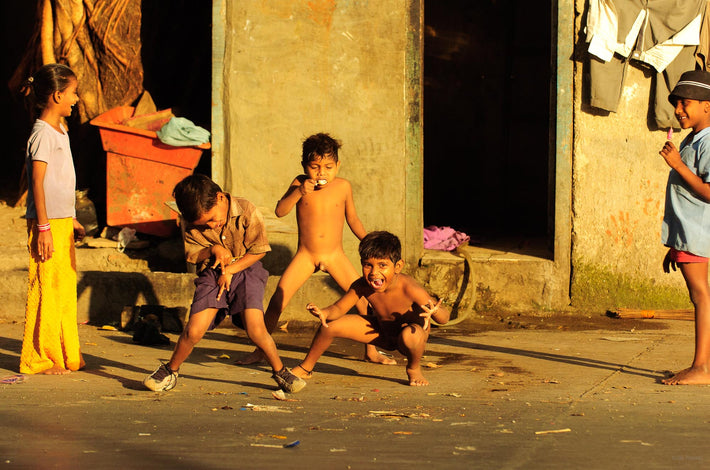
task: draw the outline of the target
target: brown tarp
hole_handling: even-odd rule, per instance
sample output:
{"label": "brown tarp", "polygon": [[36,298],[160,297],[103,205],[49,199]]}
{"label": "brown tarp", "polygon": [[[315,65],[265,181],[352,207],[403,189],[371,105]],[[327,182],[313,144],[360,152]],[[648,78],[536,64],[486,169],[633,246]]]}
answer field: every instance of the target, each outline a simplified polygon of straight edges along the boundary
{"label": "brown tarp", "polygon": [[61,63],[69,66],[77,75],[79,84],[78,89],[80,99],[78,110],[82,124],[113,107],[132,104],[143,92],[143,66],[141,60],[141,0],[37,0],[37,20],[34,33],[26,49],[25,55],[9,82],[10,90],[19,90],[21,83],[41,66],[50,63]]}

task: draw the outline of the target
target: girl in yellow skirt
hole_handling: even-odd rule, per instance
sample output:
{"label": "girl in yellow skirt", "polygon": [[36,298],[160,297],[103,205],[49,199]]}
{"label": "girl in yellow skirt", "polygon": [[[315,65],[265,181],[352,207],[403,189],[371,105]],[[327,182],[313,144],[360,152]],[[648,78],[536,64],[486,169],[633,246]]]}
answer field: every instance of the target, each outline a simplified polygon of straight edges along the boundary
{"label": "girl in yellow skirt", "polygon": [[25,325],[19,372],[29,374],[64,374],[81,369],[84,363],[80,350],[77,321],[77,295],[74,238],[83,239],[84,229],[75,217],[75,192],[76,178],[69,140],[63,119],[71,115],[73,107],[79,100],[77,92],[78,79],[70,68],[59,64],[49,64],[44,66],[25,82],[23,90],[36,120],[27,144],[26,163],[29,184],[26,215],[28,231],[29,270]]}

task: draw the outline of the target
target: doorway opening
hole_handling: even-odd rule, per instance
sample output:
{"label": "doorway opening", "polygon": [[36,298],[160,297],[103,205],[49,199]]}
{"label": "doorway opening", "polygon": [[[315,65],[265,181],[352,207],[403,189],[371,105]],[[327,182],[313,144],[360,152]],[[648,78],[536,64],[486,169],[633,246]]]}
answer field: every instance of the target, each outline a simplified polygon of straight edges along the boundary
{"label": "doorway opening", "polygon": [[551,81],[552,1],[532,2],[521,0],[445,0],[425,3],[424,80],[424,225],[451,226],[470,235],[472,246],[495,246],[508,245],[509,251],[551,258],[554,228],[554,160],[551,156],[550,85]]}

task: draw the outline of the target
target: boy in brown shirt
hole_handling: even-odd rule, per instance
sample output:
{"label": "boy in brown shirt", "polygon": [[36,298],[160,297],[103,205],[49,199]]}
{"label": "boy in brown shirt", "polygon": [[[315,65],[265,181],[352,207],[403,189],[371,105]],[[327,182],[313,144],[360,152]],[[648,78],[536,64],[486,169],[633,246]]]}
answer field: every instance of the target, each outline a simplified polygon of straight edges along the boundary
{"label": "boy in brown shirt", "polygon": [[295,376],[282,363],[275,344],[264,323],[263,300],[268,273],[262,266],[260,260],[270,249],[262,216],[253,204],[244,198],[235,197],[223,192],[219,186],[206,176],[196,174],[187,177],[177,184],[174,190],[174,196],[182,217],[187,224],[184,236],[186,259],[200,267],[188,322],[176,345],[171,359],[144,380],[144,386],[155,391],[168,391],[176,385],[179,368],[208,330],[213,329],[229,314],[235,325],[244,328],[250,340],[260,348],[273,370],[272,376],[282,390],[294,393],[305,387],[305,381]]}

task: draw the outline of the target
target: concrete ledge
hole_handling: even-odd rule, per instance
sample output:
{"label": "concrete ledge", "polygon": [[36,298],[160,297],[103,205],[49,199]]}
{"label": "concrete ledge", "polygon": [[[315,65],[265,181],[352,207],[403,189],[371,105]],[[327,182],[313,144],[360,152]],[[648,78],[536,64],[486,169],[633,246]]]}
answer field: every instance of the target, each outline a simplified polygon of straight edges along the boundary
{"label": "concrete ledge", "polygon": [[482,311],[494,309],[504,311],[530,311],[542,308],[554,308],[555,292],[563,287],[554,284],[555,262],[547,258],[544,250],[529,250],[518,252],[508,249],[501,249],[470,246],[464,248],[470,261],[471,286],[466,289],[466,295],[462,296],[462,283],[464,279],[465,261],[464,257],[453,253],[431,250],[426,250],[414,275],[431,293],[443,298],[445,303],[452,306],[458,299],[461,309],[466,308],[470,302],[474,302],[474,309]]}
{"label": "concrete ledge", "polygon": [[[189,273],[99,271],[84,271],[78,273],[77,295],[78,293],[77,314],[78,322],[89,322],[93,324],[117,324],[120,320],[121,312],[125,306],[140,305],[163,305],[167,307],[184,307],[189,310],[193,295],[195,274]],[[305,322],[316,321],[305,309],[306,303],[311,302],[326,306],[339,298],[340,290],[327,274],[317,273],[310,278],[294,297],[281,317],[282,321],[291,320]],[[0,278],[0,287],[5,293],[3,298],[5,303],[0,312],[0,319],[7,321],[24,321],[26,296],[27,270],[17,269],[5,273]],[[279,276],[269,276],[264,301],[265,309],[279,281]]]}

